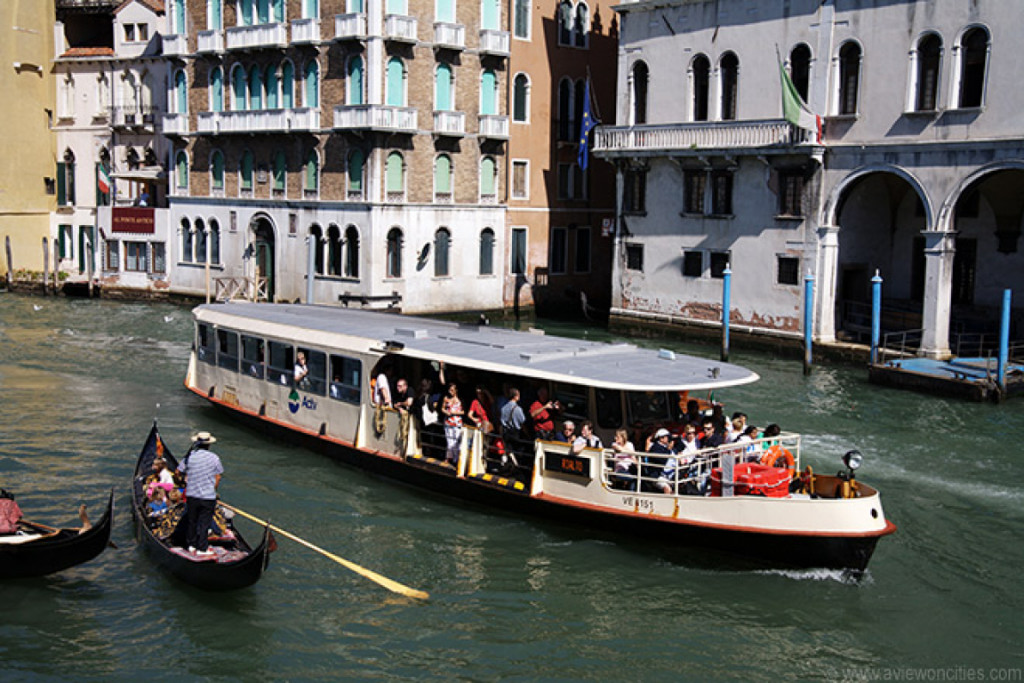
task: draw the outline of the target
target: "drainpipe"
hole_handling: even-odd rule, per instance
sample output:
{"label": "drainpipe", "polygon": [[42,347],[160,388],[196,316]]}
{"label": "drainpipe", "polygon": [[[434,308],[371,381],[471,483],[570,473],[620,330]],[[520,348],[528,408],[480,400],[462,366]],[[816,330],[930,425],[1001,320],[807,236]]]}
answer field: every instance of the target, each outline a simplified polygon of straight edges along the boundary
{"label": "drainpipe", "polygon": [[812,359],[813,313],[813,293],[814,277],[808,273],[804,279],[804,298],[805,302],[804,307],[804,349],[803,374],[808,376],[811,372]]}

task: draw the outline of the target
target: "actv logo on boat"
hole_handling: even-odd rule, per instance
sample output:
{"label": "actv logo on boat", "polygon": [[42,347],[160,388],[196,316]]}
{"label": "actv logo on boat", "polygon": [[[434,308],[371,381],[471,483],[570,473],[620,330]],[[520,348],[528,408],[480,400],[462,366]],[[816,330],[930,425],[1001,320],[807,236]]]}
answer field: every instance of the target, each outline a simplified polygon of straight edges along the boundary
{"label": "actv logo on boat", "polygon": [[300,407],[309,410],[317,410],[318,403],[314,399],[308,396],[299,398],[300,396],[297,391],[293,389],[288,398],[289,399],[288,406],[291,413],[295,414],[299,411]]}

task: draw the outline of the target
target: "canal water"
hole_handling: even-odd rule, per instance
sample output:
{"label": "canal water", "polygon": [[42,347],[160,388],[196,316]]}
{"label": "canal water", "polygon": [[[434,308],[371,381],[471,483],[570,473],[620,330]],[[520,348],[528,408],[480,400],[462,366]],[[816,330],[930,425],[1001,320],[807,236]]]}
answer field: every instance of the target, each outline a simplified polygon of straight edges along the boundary
{"label": "canal water", "polygon": [[[0,293],[0,486],[12,490],[29,516],[72,526],[79,502],[89,503],[96,516],[111,486],[118,505],[113,547],[92,562],[48,578],[0,583],[0,680],[236,679],[273,680],[859,680],[917,672],[925,680],[997,679],[1021,681],[1024,652],[1024,402],[977,405],[868,386],[862,367],[818,367],[804,378],[799,362],[739,352],[732,359],[761,373],[761,383],[720,392],[728,411],[743,409],[758,426],[772,421],[804,434],[804,461],[819,471],[838,471],[840,454],[855,447],[866,455],[860,477],[881,489],[885,510],[900,530],[881,541],[867,575],[857,582],[834,570],[785,571],[732,568],[696,551],[665,558],[654,544],[472,506],[384,481],[319,455],[244,429],[182,388],[191,328],[188,309],[167,305],[25,297]],[[397,596],[284,538],[261,582],[229,596],[194,591],[157,571],[133,543],[128,502],[129,475],[154,415],[174,451],[183,452],[190,432],[212,430],[226,468],[222,498],[365,567],[432,594],[426,603]],[[718,349],[662,340],[653,344],[714,357]],[[607,338],[602,330],[551,324],[548,331]]]}

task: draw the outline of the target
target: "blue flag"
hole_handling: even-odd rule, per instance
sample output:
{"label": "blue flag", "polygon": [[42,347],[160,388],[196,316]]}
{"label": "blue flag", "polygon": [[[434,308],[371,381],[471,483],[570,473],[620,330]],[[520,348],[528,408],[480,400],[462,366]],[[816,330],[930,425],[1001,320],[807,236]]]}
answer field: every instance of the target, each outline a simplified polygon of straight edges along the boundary
{"label": "blue flag", "polygon": [[577,162],[582,170],[586,170],[588,165],[588,145],[590,132],[596,125],[591,112],[591,101],[589,79],[587,79],[585,86],[584,103],[580,129],[579,150],[578,148]]}

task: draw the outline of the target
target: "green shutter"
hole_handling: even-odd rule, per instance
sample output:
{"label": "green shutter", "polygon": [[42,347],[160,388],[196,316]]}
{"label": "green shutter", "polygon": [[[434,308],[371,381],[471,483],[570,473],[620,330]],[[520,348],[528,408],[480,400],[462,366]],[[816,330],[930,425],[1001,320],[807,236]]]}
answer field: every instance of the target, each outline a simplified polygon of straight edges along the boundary
{"label": "green shutter", "polygon": [[397,152],[392,152],[387,159],[386,174],[386,188],[388,192],[402,192],[404,183],[403,180],[403,157]]}
{"label": "green shutter", "polygon": [[57,202],[58,206],[64,206],[67,202],[66,177],[66,164],[63,162],[57,162]]}

